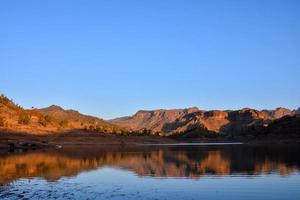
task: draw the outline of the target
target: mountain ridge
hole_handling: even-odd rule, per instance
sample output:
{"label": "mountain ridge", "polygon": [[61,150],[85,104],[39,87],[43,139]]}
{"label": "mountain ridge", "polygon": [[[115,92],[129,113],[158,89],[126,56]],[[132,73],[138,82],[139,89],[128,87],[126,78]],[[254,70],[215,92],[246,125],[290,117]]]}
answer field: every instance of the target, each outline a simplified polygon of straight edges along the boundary
{"label": "mountain ridge", "polygon": [[[53,105],[43,108],[25,109],[15,103],[3,95],[0,95],[0,130],[5,131],[11,131],[37,134],[48,133],[57,133],[80,130],[83,131],[89,131],[103,133],[111,133],[131,135],[134,134],[169,136],[178,135],[236,135],[262,131],[271,125],[273,131],[281,127],[274,127],[273,123],[288,116],[294,116],[300,114],[300,109],[290,110],[286,108],[280,107],[273,110],[259,110],[248,108],[244,108],[237,110],[201,110],[197,107],[193,107],[181,109],[140,110],[131,116],[127,116],[109,120],[105,120],[98,117],[83,114],[76,110],[70,109],[65,109],[57,105]],[[294,122],[299,118],[286,118],[284,122],[276,124],[286,124],[294,127],[298,124]],[[297,128],[292,129],[297,131]]]}
{"label": "mountain ridge", "polygon": [[191,108],[183,109],[171,109],[141,110],[130,116],[123,118],[117,118],[108,121],[118,126],[134,130],[148,129],[163,135],[169,135],[192,131],[198,131],[208,133],[240,133],[248,131],[248,129],[258,126],[267,126],[273,121],[282,117],[296,114],[296,110],[292,111],[286,108],[280,107],[273,110],[258,110],[249,108],[245,108],[238,110],[207,110],[209,111],[199,110],[196,106]]}

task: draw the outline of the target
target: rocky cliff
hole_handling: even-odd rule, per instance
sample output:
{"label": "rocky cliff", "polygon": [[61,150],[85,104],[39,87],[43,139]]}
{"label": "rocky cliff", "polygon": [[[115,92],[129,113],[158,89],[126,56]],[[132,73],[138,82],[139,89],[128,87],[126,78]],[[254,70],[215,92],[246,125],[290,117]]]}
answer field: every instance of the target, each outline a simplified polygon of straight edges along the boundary
{"label": "rocky cliff", "polygon": [[266,111],[259,111],[254,109],[246,108],[240,110],[230,111],[215,110],[207,111],[200,110],[197,108],[190,108],[186,109],[161,110],[143,111],[139,111],[131,117],[119,118],[109,121],[113,124],[135,130],[148,129],[154,132],[158,132],[162,135],[167,135],[197,131],[197,132],[217,134],[237,134],[244,133],[257,127],[266,127],[275,120],[287,116],[293,115],[293,112],[284,108],[277,108],[276,110]]}

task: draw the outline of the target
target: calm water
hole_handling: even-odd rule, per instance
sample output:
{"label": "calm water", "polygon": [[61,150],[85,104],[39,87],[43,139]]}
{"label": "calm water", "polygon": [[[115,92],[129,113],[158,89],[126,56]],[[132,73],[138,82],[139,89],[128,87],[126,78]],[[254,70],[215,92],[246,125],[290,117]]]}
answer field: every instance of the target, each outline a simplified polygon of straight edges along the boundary
{"label": "calm water", "polygon": [[1,152],[0,157],[0,199],[232,199],[290,199],[300,200],[300,146],[289,145],[281,146],[220,145],[200,146],[185,146],[148,146],[126,147],[86,147],[66,148],[58,150],[38,151],[23,153],[13,153]]}

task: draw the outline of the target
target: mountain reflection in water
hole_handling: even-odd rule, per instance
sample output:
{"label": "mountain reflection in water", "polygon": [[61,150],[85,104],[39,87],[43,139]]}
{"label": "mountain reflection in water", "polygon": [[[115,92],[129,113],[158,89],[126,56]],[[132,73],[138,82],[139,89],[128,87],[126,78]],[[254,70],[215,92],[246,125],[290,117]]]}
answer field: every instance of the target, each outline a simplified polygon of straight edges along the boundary
{"label": "mountain reflection in water", "polygon": [[21,178],[29,178],[40,177],[50,181],[55,181],[63,177],[74,176],[81,172],[109,166],[111,167],[129,170],[140,176],[167,177],[181,177],[198,179],[205,175],[257,175],[265,173],[277,173],[281,175],[287,175],[300,170],[300,146],[261,146],[239,145],[233,145],[231,146],[211,146],[159,147],[148,147],[144,146],[136,147],[111,147],[107,148],[101,147],[96,148],[82,147],[78,147],[55,150],[50,150],[43,152],[11,153],[13,154],[3,153],[0,156],[0,183],[5,184]]}

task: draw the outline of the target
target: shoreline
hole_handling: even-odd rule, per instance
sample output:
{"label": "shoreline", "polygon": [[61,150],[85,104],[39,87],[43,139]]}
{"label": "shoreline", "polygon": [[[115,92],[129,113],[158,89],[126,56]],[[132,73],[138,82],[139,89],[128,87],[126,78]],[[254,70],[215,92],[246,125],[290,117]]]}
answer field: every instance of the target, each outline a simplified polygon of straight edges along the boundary
{"label": "shoreline", "polygon": [[87,132],[73,132],[65,134],[34,135],[18,133],[10,133],[0,132],[0,149],[14,150],[18,149],[25,150],[51,148],[59,148],[71,146],[111,146],[109,145],[118,146],[166,146],[203,145],[201,146],[210,145],[244,144],[287,144],[291,143],[296,144],[300,144],[300,138],[289,138],[279,137],[273,138],[268,137],[262,138],[245,136],[227,137],[199,138],[175,138],[155,136],[128,136],[112,135]]}

